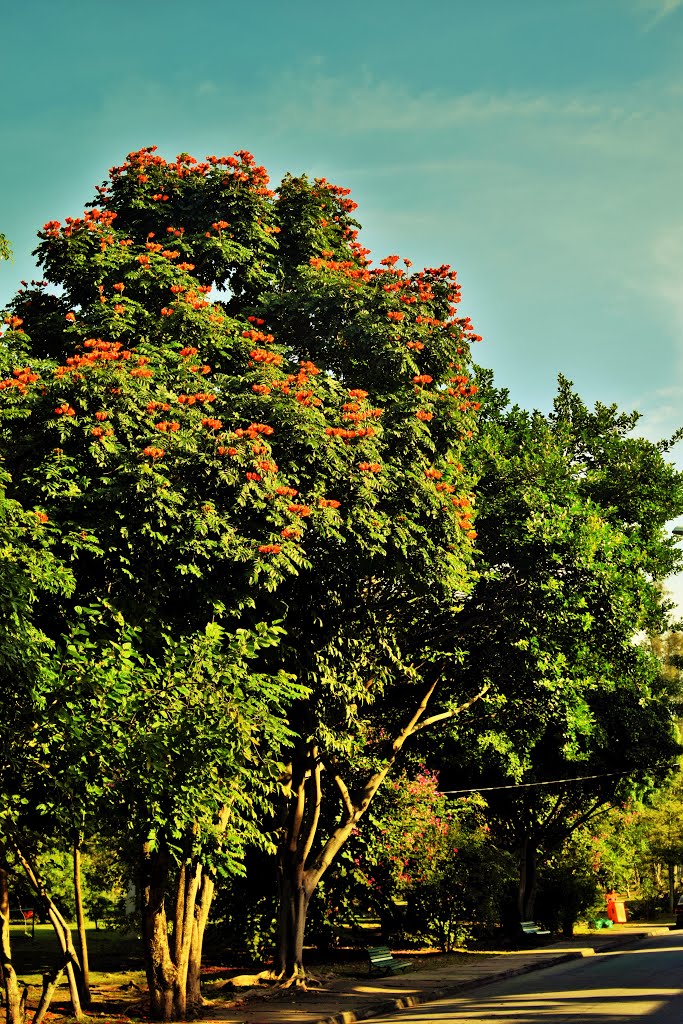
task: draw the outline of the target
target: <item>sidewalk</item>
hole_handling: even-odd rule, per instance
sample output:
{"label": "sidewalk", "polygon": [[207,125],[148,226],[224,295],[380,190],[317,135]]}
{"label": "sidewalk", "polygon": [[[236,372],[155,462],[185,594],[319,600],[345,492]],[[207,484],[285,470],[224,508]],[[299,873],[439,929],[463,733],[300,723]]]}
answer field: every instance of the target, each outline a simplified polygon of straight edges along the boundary
{"label": "sidewalk", "polygon": [[316,991],[251,990],[231,1003],[223,1004],[217,1001],[205,1008],[201,1019],[207,1024],[347,1024],[458,993],[464,990],[573,959],[610,951],[636,942],[650,935],[667,934],[670,928],[666,925],[628,924],[605,931],[522,951],[475,953],[450,965],[412,971],[386,978],[354,977],[338,978]]}

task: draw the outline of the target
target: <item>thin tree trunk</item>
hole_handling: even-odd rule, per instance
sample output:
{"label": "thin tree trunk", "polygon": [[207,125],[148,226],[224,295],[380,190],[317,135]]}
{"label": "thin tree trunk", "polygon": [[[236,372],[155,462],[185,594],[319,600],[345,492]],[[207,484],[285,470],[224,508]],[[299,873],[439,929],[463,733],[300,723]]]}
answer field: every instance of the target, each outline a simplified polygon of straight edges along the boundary
{"label": "thin tree trunk", "polygon": [[80,836],[77,832],[74,837],[73,856],[73,872],[77,929],[81,969],[80,982],[80,994],[83,1007],[87,1009],[91,1003],[91,997],[89,981],[89,967],[87,941],[82,893],[81,856]]}
{"label": "thin tree trunk", "polygon": [[41,1024],[42,1021],[49,1007],[55,991],[58,985],[67,962],[67,956],[64,955],[62,961],[49,973],[43,974],[43,986],[38,1006],[32,1020],[32,1024]]}
{"label": "thin tree trunk", "polygon": [[671,861],[668,865],[669,900],[669,912],[673,914],[675,903],[675,865]]}
{"label": "thin tree trunk", "polygon": [[12,841],[12,847],[36,895],[46,910],[54,929],[63,955],[65,959],[65,969],[69,986],[73,1015],[77,1019],[82,1019],[83,1015],[81,1005],[76,972],[81,973],[80,964],[72,940],[70,928],[54,903],[49,896],[40,876],[38,870],[16,844]]}
{"label": "thin tree trunk", "polygon": [[201,958],[205,931],[215,890],[215,884],[212,878],[204,871],[201,888],[198,896],[194,918],[190,951],[188,961],[187,990],[187,1007],[190,1012],[195,1013],[202,1004],[201,985]]}
{"label": "thin tree trunk", "polygon": [[6,1013],[7,1024],[24,1024],[27,989],[20,990],[16,973],[12,961],[10,939],[10,923],[8,872],[6,868],[0,866],[0,971],[5,995]]}

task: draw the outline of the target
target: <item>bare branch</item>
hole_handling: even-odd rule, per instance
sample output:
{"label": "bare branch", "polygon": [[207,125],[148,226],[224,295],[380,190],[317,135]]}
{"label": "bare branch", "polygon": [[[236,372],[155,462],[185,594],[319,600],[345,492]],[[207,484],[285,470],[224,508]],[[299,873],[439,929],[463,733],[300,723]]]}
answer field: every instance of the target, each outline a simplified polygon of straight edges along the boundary
{"label": "bare branch", "polygon": [[464,703],[456,708],[450,710],[433,716],[415,725],[412,730],[411,735],[421,730],[429,727],[439,722],[453,718],[468,708],[483,696],[490,688],[490,684],[486,684],[481,691]]}

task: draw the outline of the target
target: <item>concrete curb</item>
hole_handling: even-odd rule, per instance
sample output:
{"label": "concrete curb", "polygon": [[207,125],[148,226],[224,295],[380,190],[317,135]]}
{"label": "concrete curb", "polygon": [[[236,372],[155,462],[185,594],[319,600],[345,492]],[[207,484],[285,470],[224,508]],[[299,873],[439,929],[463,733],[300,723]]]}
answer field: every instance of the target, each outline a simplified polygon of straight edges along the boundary
{"label": "concrete curb", "polygon": [[[371,1017],[388,1015],[397,1011],[420,1005],[503,980],[574,960],[583,958],[585,954],[581,951],[571,951],[519,967],[493,973],[486,977],[456,982],[415,994],[379,1001],[353,1011],[344,1011],[319,1019],[311,1024],[356,1024]],[[648,937],[663,933],[663,929],[658,928],[648,931],[640,932],[635,935],[621,935],[597,951],[593,950],[594,955],[611,952],[624,946],[634,944]]]}

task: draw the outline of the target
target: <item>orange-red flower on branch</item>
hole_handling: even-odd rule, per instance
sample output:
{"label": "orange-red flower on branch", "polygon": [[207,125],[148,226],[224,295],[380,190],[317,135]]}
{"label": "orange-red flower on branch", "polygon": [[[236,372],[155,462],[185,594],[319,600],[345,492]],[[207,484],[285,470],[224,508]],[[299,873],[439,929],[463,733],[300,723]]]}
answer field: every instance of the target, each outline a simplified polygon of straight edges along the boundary
{"label": "orange-red flower on branch", "polygon": [[336,500],[332,499],[320,498],[319,503],[321,507],[328,508],[336,509],[340,507],[340,502]]}
{"label": "orange-red flower on branch", "polygon": [[262,482],[262,477],[257,473],[252,471],[248,471],[246,475],[247,480],[254,482]]}
{"label": "orange-red flower on branch", "polygon": [[378,473],[381,469],[381,464],[377,463],[370,463],[364,462],[359,464],[359,469],[362,471],[367,472]]}
{"label": "orange-red flower on branch", "polygon": [[55,414],[60,415],[71,416],[75,416],[75,412],[74,408],[67,404],[64,404],[55,408]]}
{"label": "orange-red flower on branch", "polygon": [[422,410],[418,410],[415,414],[416,418],[422,421],[430,421],[433,417],[433,413]]}
{"label": "orange-red flower on branch", "polygon": [[222,425],[222,421],[218,419],[212,418],[203,418],[201,421],[202,426],[204,426],[210,429],[217,430],[221,429]]}
{"label": "orange-red flower on branch", "polygon": [[70,312],[66,314],[65,319],[69,322],[75,322],[76,318],[76,317],[74,312]]}
{"label": "orange-red flower on branch", "polygon": [[38,511],[34,513],[39,522],[44,523],[48,522],[49,516],[48,518],[47,514],[41,511]]}
{"label": "orange-red flower on branch", "polygon": [[435,479],[439,479],[443,476],[442,471],[432,468],[424,471],[425,478],[426,477]]}
{"label": "orange-red flower on branch", "polygon": [[123,292],[125,286],[123,282],[118,282],[113,285],[113,290],[120,293]]}
{"label": "orange-red flower on branch", "polygon": [[387,318],[392,321],[398,322],[403,320],[405,316],[404,312],[396,311],[389,311],[387,314]]}
{"label": "orange-red flower on branch", "polygon": [[165,450],[152,446],[148,446],[143,449],[143,454],[153,459],[158,459],[162,458],[165,454]]}
{"label": "orange-red flower on branch", "polygon": [[192,356],[197,354],[198,350],[196,347],[186,346],[180,350],[180,355],[184,357],[188,356]]}
{"label": "orange-red flower on branch", "polygon": [[258,549],[259,553],[266,554],[278,554],[281,550],[281,546],[277,544],[266,544],[264,545],[260,545]]}
{"label": "orange-red flower on branch", "polygon": [[5,318],[4,322],[13,330],[16,329],[22,325],[23,321],[22,319],[16,316],[12,315]]}
{"label": "orange-red flower on branch", "polygon": [[348,391],[349,396],[361,400],[365,399],[369,395],[366,391],[359,389],[353,389]]}
{"label": "orange-red flower on branch", "polygon": [[169,316],[173,314],[175,310],[171,307],[162,307],[160,312],[162,316]]}
{"label": "orange-red flower on branch", "polygon": [[417,384],[427,384],[432,383],[433,377],[426,374],[422,374],[413,376],[413,382]]}
{"label": "orange-red flower on branch", "polygon": [[301,536],[301,531],[290,527],[286,527],[281,530],[281,536],[287,539],[299,539]]}
{"label": "orange-red flower on branch", "polygon": [[252,391],[256,394],[261,395],[265,395],[270,394],[271,388],[264,384],[253,384],[252,387]]}
{"label": "orange-red flower on branch", "polygon": [[265,460],[261,460],[256,463],[262,471],[272,473],[277,473],[279,468],[275,462]]}
{"label": "orange-red flower on branch", "polygon": [[101,422],[107,419],[109,414],[105,411],[99,411],[94,414],[96,419]]}
{"label": "orange-red flower on branch", "polygon": [[302,504],[291,504],[287,507],[289,511],[301,517],[308,517],[311,513],[311,509],[308,505]]}
{"label": "orange-red flower on branch", "polygon": [[297,489],[285,486],[281,486],[276,489],[276,494],[287,497],[295,497],[298,493]]}

